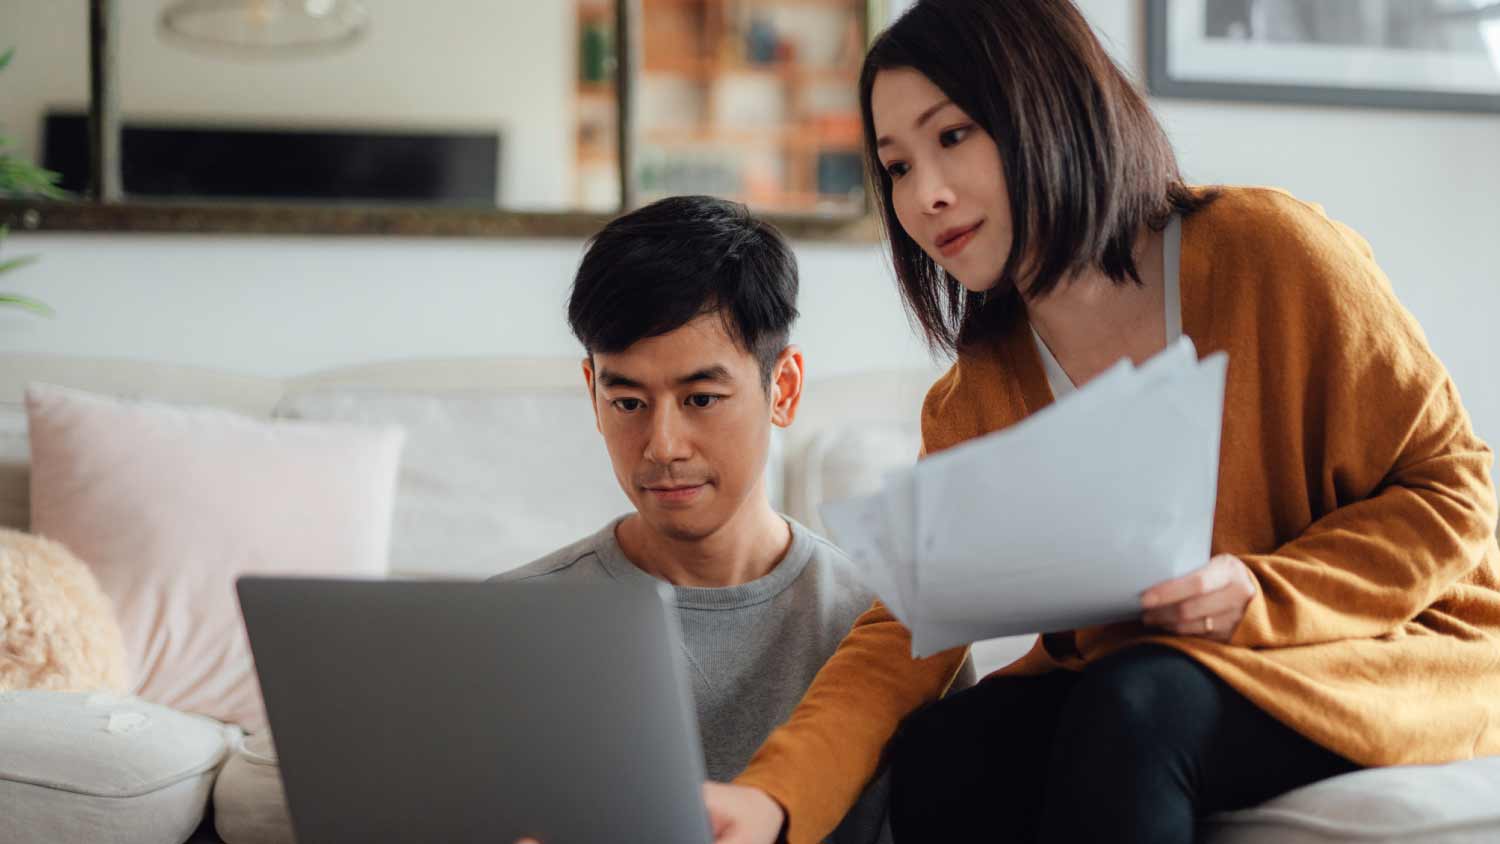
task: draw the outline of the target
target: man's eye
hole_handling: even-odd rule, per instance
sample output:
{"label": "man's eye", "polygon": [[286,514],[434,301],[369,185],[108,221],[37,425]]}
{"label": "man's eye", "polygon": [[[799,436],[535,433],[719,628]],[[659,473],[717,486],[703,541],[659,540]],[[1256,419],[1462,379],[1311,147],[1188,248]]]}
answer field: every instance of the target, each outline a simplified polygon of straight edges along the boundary
{"label": "man's eye", "polygon": [[623,398],[612,401],[612,403],[618,410],[628,413],[632,413],[642,408],[644,403],[640,400],[635,398]]}
{"label": "man's eye", "polygon": [[688,403],[697,408],[701,409],[705,409],[710,407],[717,403],[721,398],[720,396],[707,394],[696,394],[688,397]]}
{"label": "man's eye", "polygon": [[940,144],[944,147],[951,147],[963,141],[971,128],[967,126],[949,128],[940,133],[939,138]]}
{"label": "man's eye", "polygon": [[886,169],[888,173],[893,180],[898,179],[903,176],[908,172],[909,168],[906,163],[897,161],[887,165]]}

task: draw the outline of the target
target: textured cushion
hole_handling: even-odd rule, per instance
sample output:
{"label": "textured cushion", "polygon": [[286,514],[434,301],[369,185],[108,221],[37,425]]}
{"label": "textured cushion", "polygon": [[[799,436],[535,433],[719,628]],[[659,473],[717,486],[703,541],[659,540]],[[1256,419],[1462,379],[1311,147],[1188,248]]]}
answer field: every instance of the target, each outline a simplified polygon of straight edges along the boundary
{"label": "textured cushion", "polygon": [[493,393],[409,393],[363,390],[338,390],[297,395],[276,410],[276,414],[312,420],[401,425],[409,435],[402,459],[391,547],[391,568],[395,573],[488,576],[525,563],[594,532],[611,519],[634,508],[617,483],[586,394],[581,386],[575,389]]}
{"label": "textured cushion", "polygon": [[259,730],[265,718],[232,586],[241,573],[381,575],[385,569],[395,477],[402,436],[398,430],[261,422],[220,410],[189,409],[109,399],[62,388],[37,386],[26,394],[32,447],[32,519],[34,532],[62,542],[89,565],[114,604],[132,663],[135,693],[148,700]]}
{"label": "textured cushion", "polygon": [[238,746],[220,773],[214,787],[213,797],[215,829],[226,844],[293,844],[294,838],[274,744],[268,730],[245,738]]}
{"label": "textured cushion", "polygon": [[134,699],[104,694],[25,691],[0,693],[0,841],[12,844],[107,841],[116,844],[178,844],[189,838],[202,818],[216,770],[226,755],[228,737],[222,724]]}
{"label": "textured cushion", "polygon": [[1324,844],[1328,842],[1388,842],[1392,844],[1485,844],[1500,841],[1500,757],[1486,757],[1436,766],[1402,766],[1367,770],[1341,776],[1289,792],[1255,808],[1216,816],[1209,824],[1208,844]]}
{"label": "textured cushion", "polygon": [[58,542],[0,527],[0,690],[43,689],[58,691],[125,691],[128,685],[127,658],[123,638],[111,606],[88,567]]}

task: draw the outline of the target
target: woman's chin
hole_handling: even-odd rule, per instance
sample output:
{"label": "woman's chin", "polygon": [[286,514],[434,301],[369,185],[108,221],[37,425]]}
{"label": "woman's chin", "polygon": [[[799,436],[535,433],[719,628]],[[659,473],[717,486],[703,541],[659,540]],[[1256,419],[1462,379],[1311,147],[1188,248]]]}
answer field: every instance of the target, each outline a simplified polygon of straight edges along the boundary
{"label": "woman's chin", "polygon": [[962,274],[951,271],[947,274],[969,292],[976,294],[990,292],[999,284],[999,278],[995,276],[977,275],[972,273]]}

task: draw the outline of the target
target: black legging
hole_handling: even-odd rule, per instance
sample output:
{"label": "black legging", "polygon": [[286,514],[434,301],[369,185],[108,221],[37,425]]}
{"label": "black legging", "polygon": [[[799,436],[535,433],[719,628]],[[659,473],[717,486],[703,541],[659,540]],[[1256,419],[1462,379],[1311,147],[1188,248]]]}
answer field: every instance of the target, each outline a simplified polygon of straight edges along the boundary
{"label": "black legging", "polygon": [[1184,844],[1194,840],[1196,820],[1216,812],[1248,807],[1300,786],[1357,769],[1354,764],[1317,745],[1273,719],[1189,657],[1164,646],[1140,646],[1123,651],[1077,672],[1058,671],[1040,676],[994,678],[917,711],[904,722],[891,745],[891,827],[897,842],[1141,842]]}

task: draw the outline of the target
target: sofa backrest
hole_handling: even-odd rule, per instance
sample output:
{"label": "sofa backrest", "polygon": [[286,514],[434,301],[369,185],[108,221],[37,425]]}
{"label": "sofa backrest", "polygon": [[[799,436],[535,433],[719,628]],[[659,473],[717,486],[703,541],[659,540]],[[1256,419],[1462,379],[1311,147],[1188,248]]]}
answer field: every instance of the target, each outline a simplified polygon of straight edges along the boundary
{"label": "sofa backrest", "polygon": [[[491,550],[497,559],[513,564],[582,524],[597,524],[598,514],[625,501],[622,494],[611,504],[607,461],[591,426],[578,358],[476,358],[391,361],[320,371],[281,380],[152,362],[0,353],[0,526],[26,529],[29,524],[27,447],[23,398],[26,384],[39,381],[116,396],[226,408],[259,417],[318,415],[350,421],[389,421],[391,414],[431,413],[430,408],[463,409],[456,417],[472,431],[498,403],[511,402],[537,420],[565,420],[566,435],[590,452],[581,464],[598,494],[575,521],[550,522],[533,537],[499,542]],[[818,507],[824,500],[861,492],[877,484],[885,471],[916,459],[919,405],[937,370],[905,370],[810,378],[795,424],[778,435],[768,473],[774,498],[787,514],[819,530]],[[392,562],[403,574],[472,575],[474,562],[429,552]],[[576,401],[578,420],[567,409]]]}

